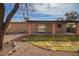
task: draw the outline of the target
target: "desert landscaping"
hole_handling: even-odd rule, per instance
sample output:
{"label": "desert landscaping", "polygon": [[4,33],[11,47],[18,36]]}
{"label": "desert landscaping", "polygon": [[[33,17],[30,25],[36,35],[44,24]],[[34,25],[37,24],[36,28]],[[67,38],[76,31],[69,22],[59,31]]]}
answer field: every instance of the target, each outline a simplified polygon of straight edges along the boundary
{"label": "desert landscaping", "polygon": [[[42,43],[42,42],[45,42],[45,41],[42,41],[40,45],[39,44],[37,45],[37,43],[39,43],[38,41],[36,43],[34,41],[27,41],[27,40],[26,41],[24,37],[22,37],[24,34],[16,34],[16,35],[5,35],[5,37],[4,37],[4,49],[2,51],[0,51],[0,54],[2,56],[4,55],[4,56],[8,56],[8,54],[11,50],[13,50],[13,48],[10,42],[15,41],[15,43],[18,47],[17,47],[16,51],[13,52],[10,54],[9,55],[11,55],[11,56],[30,56],[31,55],[31,56],[59,56],[60,54],[61,56],[64,55],[65,56],[67,55],[67,56],[70,56],[71,55],[71,56],[76,56],[79,55],[79,53],[77,51],[73,51],[71,50],[71,51],[62,51],[61,49],[60,51],[52,50],[47,48],[47,47],[42,47],[46,45],[46,43]],[[55,42],[54,42],[54,45],[55,45]],[[63,42],[60,42],[64,44]],[[34,43],[36,44],[35,46]],[[50,47],[51,45],[49,46],[48,47]],[[10,41],[9,39],[11,39]],[[65,43],[66,45],[68,45]],[[77,44],[78,42],[76,43]],[[41,45],[42,44],[42,46]],[[33,43],[34,42],[34,43]],[[74,43],[75,44],[75,43]],[[64,46],[65,46],[65,45]],[[75,48],[75,47],[74,48]]]}

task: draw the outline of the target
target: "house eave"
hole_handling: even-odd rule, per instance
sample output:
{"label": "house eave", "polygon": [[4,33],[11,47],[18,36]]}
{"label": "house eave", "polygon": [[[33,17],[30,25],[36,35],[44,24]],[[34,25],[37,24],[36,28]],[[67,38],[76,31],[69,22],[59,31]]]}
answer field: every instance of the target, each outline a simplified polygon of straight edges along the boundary
{"label": "house eave", "polygon": [[47,21],[42,21],[38,20],[40,21],[36,20],[29,20],[26,22],[79,22],[79,21],[48,21],[46,20]]}

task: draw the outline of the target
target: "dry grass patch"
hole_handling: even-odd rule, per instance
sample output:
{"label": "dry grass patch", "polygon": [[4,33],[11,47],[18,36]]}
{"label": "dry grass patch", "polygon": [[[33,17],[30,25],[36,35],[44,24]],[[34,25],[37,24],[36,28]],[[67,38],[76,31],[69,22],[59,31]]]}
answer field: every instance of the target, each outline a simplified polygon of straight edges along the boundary
{"label": "dry grass patch", "polygon": [[34,35],[27,37],[29,39],[27,41],[34,45],[39,46],[43,48],[49,49],[52,50],[67,51],[77,51],[79,48],[79,41],[78,43],[79,39],[79,36],[71,35],[67,36],[69,35],[52,35],[54,36],[46,35]]}

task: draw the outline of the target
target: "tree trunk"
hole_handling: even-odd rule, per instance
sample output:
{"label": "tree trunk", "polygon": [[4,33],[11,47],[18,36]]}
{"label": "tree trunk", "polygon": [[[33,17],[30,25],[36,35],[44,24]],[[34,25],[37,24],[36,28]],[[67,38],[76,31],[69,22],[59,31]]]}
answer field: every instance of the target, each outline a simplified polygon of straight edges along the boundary
{"label": "tree trunk", "polygon": [[0,3],[0,50],[2,50],[3,46],[3,40],[4,34],[2,33],[2,29],[4,21],[5,9],[4,4],[2,3]]}
{"label": "tree trunk", "polygon": [[1,33],[0,36],[0,52],[3,48],[3,43],[4,33]]}
{"label": "tree trunk", "polygon": [[[1,11],[0,16],[1,14],[0,19],[0,50],[4,49],[3,48],[3,41],[4,35],[7,29],[12,18],[18,9],[19,8],[19,4],[17,2],[14,7],[5,20],[5,21],[4,23],[4,18],[5,14],[3,13],[5,13],[5,9],[3,8],[5,8],[3,3],[2,6],[0,3],[0,13]],[[2,7],[2,8],[1,9],[1,7]]]}

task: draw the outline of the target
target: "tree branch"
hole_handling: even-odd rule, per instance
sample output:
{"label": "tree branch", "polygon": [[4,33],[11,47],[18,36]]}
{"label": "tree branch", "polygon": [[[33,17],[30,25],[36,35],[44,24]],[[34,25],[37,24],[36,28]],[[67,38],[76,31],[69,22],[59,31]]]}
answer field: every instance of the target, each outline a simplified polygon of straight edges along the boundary
{"label": "tree branch", "polygon": [[3,32],[5,33],[6,29],[7,29],[10,22],[12,18],[18,9],[19,7],[19,3],[16,3],[14,7],[7,17],[5,21],[3,26],[2,31]]}
{"label": "tree branch", "polygon": [[5,11],[5,7],[3,3],[0,3],[0,33],[3,26],[4,19]]}

